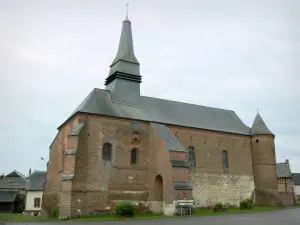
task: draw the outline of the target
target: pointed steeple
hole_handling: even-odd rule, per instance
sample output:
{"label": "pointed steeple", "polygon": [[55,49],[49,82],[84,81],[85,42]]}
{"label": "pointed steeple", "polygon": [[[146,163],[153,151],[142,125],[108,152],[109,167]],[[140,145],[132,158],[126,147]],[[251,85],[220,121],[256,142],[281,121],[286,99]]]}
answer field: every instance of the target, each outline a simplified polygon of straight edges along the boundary
{"label": "pointed steeple", "polygon": [[138,106],[141,104],[140,93],[140,86],[141,80],[140,69],[140,65],[134,53],[133,40],[132,36],[131,23],[126,14],[126,18],[123,22],[120,40],[117,54],[110,66],[109,76],[105,80],[106,90],[110,91],[111,98],[113,102],[125,104]]}
{"label": "pointed steeple", "polygon": [[275,136],[274,135],[268,128],[260,115],[258,111],[257,110],[257,114],[253,123],[251,130],[251,135],[271,135]]}
{"label": "pointed steeple", "polygon": [[117,54],[111,65],[112,67],[117,61],[121,60],[133,63],[139,65],[139,63],[135,56],[134,52],[133,41],[131,26],[131,21],[130,21],[127,16],[126,18],[123,22],[123,23],[120,40]]}
{"label": "pointed steeple", "polygon": [[[131,25],[131,21],[127,18],[129,17],[127,15],[126,18],[123,22],[120,40],[117,54],[110,66],[110,69],[109,76],[106,80],[106,85],[111,82],[114,77],[110,77],[119,72],[118,77],[120,78],[132,80],[139,82],[141,82],[141,79],[139,65],[140,65],[134,53],[133,41]],[[122,72],[123,76],[119,76],[121,75]]]}

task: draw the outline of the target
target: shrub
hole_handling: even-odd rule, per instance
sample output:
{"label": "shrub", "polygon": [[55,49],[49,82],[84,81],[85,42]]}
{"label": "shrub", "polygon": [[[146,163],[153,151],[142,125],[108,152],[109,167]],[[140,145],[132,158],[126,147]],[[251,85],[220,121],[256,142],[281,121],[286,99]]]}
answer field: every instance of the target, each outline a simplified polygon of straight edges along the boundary
{"label": "shrub", "polygon": [[115,207],[115,212],[117,216],[126,217],[130,217],[134,216],[135,212],[135,208],[133,204],[130,202],[120,202],[122,203],[118,203]]}
{"label": "shrub", "polygon": [[228,208],[224,207],[225,206],[221,203],[216,203],[214,207],[213,206],[213,211],[216,212],[222,212],[227,211]]}
{"label": "shrub", "polygon": [[240,202],[240,209],[243,210],[248,209],[252,209],[253,205],[253,203],[252,199],[248,198],[250,199],[247,199],[243,201]]}
{"label": "shrub", "polygon": [[53,208],[52,208],[51,212],[51,216],[54,218],[58,218],[59,216],[59,207],[57,206]]}

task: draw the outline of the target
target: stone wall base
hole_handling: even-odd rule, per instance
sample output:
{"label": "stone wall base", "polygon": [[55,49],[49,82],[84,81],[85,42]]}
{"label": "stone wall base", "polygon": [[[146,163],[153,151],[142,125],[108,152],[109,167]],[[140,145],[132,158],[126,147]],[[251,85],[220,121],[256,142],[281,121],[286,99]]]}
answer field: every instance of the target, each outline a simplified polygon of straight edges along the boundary
{"label": "stone wall base", "polygon": [[173,203],[169,204],[164,203],[163,206],[163,211],[164,215],[169,216],[171,216],[175,214],[176,208],[176,203],[174,200]]}
{"label": "stone wall base", "polygon": [[283,205],[288,206],[296,205],[295,204],[296,202],[294,194],[291,192],[279,192],[279,195],[283,204]]}
{"label": "stone wall base", "polygon": [[283,206],[283,203],[280,196],[279,197],[279,192],[276,190],[260,190],[256,189],[255,192],[255,205],[270,206]]}
{"label": "stone wall base", "polygon": [[155,213],[162,213],[164,212],[163,207],[163,203],[164,205],[163,201],[150,201],[149,204],[150,207],[149,207],[152,212]]}

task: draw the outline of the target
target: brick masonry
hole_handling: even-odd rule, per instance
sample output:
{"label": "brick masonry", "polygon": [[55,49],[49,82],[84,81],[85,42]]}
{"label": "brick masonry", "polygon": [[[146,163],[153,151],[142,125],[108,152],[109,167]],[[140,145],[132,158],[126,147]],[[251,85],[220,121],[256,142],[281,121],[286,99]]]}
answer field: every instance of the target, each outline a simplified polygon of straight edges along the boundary
{"label": "brick masonry", "polygon": [[[255,187],[268,190],[274,190],[274,182],[277,186],[275,163],[274,137],[260,137],[260,143],[256,143],[255,139],[247,136],[174,126],[168,126],[184,147],[193,146],[196,154],[196,166],[190,169],[188,168],[172,167],[170,160],[187,160],[187,154],[182,152],[175,152],[169,151],[149,123],[141,121],[138,126],[132,126],[132,120],[83,114],[78,114],[61,128],[50,147],[49,161],[47,171],[47,181],[44,187],[43,206],[43,214],[49,214],[52,208],[59,204],[61,217],[73,217],[99,211],[104,211],[114,207],[115,202],[121,200],[129,200],[146,204],[150,209],[171,214],[175,209],[174,200],[185,197],[194,198],[197,206],[210,206],[218,202],[237,204],[240,200],[250,197]],[[107,142],[112,145],[112,161],[102,161],[102,145]],[[85,122],[78,135],[72,136],[68,135],[74,121],[79,121],[80,118],[86,118]],[[194,190],[175,190],[172,182],[190,182]],[[222,150],[226,150],[228,154],[229,168],[223,168],[222,161]],[[131,149],[137,148],[137,163],[133,165],[130,163]],[[77,148],[75,155],[63,155],[64,151],[69,148]],[[75,174],[71,180],[62,181],[62,174]]]}

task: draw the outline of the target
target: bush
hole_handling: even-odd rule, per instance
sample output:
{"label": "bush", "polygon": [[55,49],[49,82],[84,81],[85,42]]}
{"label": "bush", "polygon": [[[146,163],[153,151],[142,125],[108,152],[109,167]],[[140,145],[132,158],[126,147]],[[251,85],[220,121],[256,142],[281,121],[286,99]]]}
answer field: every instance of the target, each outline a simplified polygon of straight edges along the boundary
{"label": "bush", "polygon": [[24,195],[20,195],[18,194],[15,201],[15,205],[14,212],[19,213],[20,213],[24,212],[25,208],[25,197]]}
{"label": "bush", "polygon": [[240,202],[240,209],[243,210],[248,209],[252,209],[253,205],[253,200],[249,198],[250,199],[246,199],[246,200]]}
{"label": "bush", "polygon": [[213,206],[213,211],[216,212],[223,212],[228,210],[228,208],[227,207],[223,207],[225,206],[221,203],[216,203],[214,207]]}
{"label": "bush", "polygon": [[54,218],[58,218],[59,216],[59,207],[57,206],[53,208],[52,208],[51,212],[51,216]]}
{"label": "bush", "polygon": [[135,212],[135,208],[133,204],[130,202],[120,202],[122,203],[118,203],[115,207],[115,212],[117,216],[126,217],[130,217],[134,216]]}

